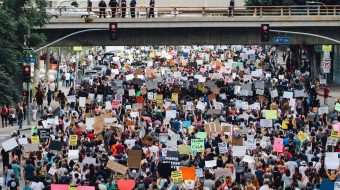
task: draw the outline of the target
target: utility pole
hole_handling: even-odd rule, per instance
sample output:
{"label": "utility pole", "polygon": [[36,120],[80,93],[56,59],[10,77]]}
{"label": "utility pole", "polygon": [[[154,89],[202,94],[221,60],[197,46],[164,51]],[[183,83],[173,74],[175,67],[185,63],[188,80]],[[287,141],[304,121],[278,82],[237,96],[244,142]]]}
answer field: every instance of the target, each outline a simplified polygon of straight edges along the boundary
{"label": "utility pole", "polygon": [[49,79],[49,74],[50,60],[50,54],[48,46],[46,49],[46,64],[45,73],[45,77],[46,85]]}

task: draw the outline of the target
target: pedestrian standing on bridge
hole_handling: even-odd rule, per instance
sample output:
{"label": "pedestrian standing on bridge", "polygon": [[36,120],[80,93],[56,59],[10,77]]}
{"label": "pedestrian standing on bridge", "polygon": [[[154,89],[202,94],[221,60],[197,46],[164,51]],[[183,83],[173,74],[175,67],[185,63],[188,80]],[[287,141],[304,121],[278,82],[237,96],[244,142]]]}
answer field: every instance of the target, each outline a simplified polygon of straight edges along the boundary
{"label": "pedestrian standing on bridge", "polygon": [[234,11],[235,1],[234,0],[230,0],[229,11],[229,17],[233,17],[234,15]]}
{"label": "pedestrian standing on bridge", "polygon": [[118,0],[110,0],[109,5],[109,6],[111,9],[111,17],[114,18],[115,18],[116,14],[117,8],[119,5],[117,1]]}
{"label": "pedestrian standing on bridge", "polygon": [[102,18],[102,17],[106,18],[106,15],[105,10],[107,6],[106,2],[103,0],[100,1],[98,6],[99,6],[100,11],[99,15],[100,13],[99,17]]}
{"label": "pedestrian standing on bridge", "polygon": [[136,0],[131,0],[130,5],[130,9],[131,17],[134,18],[135,18],[135,14]]}
{"label": "pedestrian standing on bridge", "polygon": [[92,0],[88,0],[87,3],[87,11],[90,12],[92,11]]}
{"label": "pedestrian standing on bridge", "polygon": [[150,0],[150,5],[149,3],[150,7],[149,13],[148,17],[150,18],[150,17],[154,18],[154,14],[155,0]]}
{"label": "pedestrian standing on bridge", "polygon": [[122,9],[121,13],[122,11],[122,18],[125,18],[126,13],[126,9],[127,5],[126,0],[122,0],[121,3],[121,8],[122,6],[121,10]]}

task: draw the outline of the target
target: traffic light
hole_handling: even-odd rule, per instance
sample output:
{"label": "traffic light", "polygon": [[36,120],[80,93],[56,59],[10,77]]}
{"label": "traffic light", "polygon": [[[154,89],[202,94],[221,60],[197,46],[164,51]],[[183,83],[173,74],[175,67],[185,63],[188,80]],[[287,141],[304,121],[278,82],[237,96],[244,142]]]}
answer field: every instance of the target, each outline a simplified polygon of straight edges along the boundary
{"label": "traffic light", "polygon": [[24,90],[23,93],[23,97],[28,97],[29,96],[28,91]]}
{"label": "traffic light", "polygon": [[269,32],[270,28],[269,29],[269,24],[261,24],[261,42],[269,42],[270,38],[269,36]]}
{"label": "traffic light", "polygon": [[31,69],[29,65],[24,65],[23,68],[23,82],[30,82],[31,78]]}
{"label": "traffic light", "polygon": [[110,40],[117,40],[117,23],[110,23],[109,26],[109,30]]}

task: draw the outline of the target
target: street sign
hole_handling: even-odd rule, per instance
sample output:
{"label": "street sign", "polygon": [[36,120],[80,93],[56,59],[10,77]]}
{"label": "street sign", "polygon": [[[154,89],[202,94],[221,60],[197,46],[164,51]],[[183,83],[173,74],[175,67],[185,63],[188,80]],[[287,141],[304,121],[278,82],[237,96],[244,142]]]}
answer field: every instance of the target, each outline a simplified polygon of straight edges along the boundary
{"label": "street sign", "polygon": [[331,65],[331,60],[329,59],[324,59],[323,62],[323,71],[326,75],[326,73],[330,73]]}
{"label": "street sign", "polygon": [[275,37],[274,39],[274,43],[277,44],[291,44],[292,40],[291,41],[291,37]]}
{"label": "street sign", "polygon": [[27,62],[32,63],[36,63],[37,62],[37,58],[33,57],[28,57],[27,60]]}

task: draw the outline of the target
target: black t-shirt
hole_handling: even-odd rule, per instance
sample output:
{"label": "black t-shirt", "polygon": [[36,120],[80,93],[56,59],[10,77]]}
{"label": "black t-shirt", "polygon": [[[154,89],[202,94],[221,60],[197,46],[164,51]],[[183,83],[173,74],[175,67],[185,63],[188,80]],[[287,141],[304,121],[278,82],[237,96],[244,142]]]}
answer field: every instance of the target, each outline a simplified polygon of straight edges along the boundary
{"label": "black t-shirt", "polygon": [[11,179],[13,180],[8,181],[7,185],[10,189],[11,190],[17,190],[17,189],[19,185],[19,184],[15,179]]}
{"label": "black t-shirt", "polygon": [[8,165],[9,163],[9,152],[7,152],[3,149],[2,148],[1,153],[2,159],[4,164]]}

